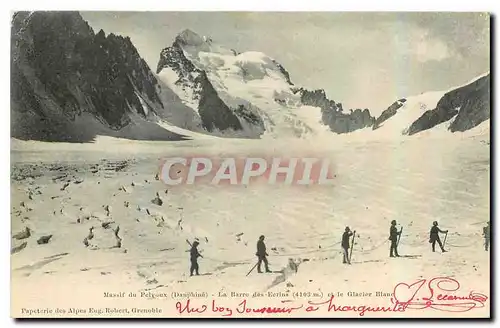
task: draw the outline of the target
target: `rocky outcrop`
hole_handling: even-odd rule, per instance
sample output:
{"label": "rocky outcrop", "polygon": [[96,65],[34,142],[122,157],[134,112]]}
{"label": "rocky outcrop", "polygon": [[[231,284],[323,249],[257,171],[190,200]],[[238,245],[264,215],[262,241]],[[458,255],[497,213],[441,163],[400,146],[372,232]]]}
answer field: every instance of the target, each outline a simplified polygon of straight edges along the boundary
{"label": "rocky outcrop", "polygon": [[448,92],[438,102],[436,108],[427,111],[411,125],[408,131],[408,135],[412,135],[431,128],[439,124],[452,120],[448,128],[451,132],[464,131],[471,129],[490,118],[490,76],[489,74],[467,85]]}
{"label": "rocky outcrop", "polygon": [[202,85],[200,94],[199,108],[199,113],[202,120],[203,126],[207,131],[211,132],[216,129],[223,131],[230,129],[235,130],[241,130],[242,126],[238,118],[235,114],[232,109],[228,107],[225,103],[218,95],[216,91],[208,79],[205,72],[200,73],[201,85]]}
{"label": "rocky outcrop", "polygon": [[324,90],[320,89],[312,91],[302,88],[298,88],[293,90],[294,92],[300,94],[301,102],[306,105],[312,106],[319,107],[323,110],[327,110],[342,111],[342,107],[341,103],[337,104],[333,100],[329,100],[326,96]]}
{"label": "rocky outcrop", "polygon": [[[202,86],[200,75],[202,71],[196,68],[191,61],[186,58],[180,46],[183,42],[180,42],[176,39],[171,47],[168,47],[162,50],[160,54],[160,58],[157,66],[156,73],[157,74],[161,73],[163,69],[170,68],[177,74],[178,78],[175,84],[179,85],[183,88],[191,87],[198,91]],[[195,100],[199,100],[199,94],[197,93],[192,95]]]}
{"label": "rocky outcrop", "polygon": [[41,236],[37,241],[37,242],[39,245],[43,244],[47,244],[51,239],[53,235],[43,235],[45,236]]}
{"label": "rocky outcrop", "polygon": [[265,129],[264,123],[262,117],[258,115],[257,115],[251,110],[247,107],[243,105],[238,105],[234,112],[239,117],[240,117],[250,124],[254,126],[257,126],[260,130],[264,131]]}
{"label": "rocky outcrop", "polygon": [[[368,109],[361,110],[360,108],[355,110],[351,110],[349,114],[341,113],[336,112],[335,114],[330,116],[330,118],[325,120],[325,118],[322,120],[327,124],[328,124],[331,130],[336,133],[348,133],[364,128],[372,126],[375,118],[371,116]],[[325,115],[322,116],[325,117]]]}
{"label": "rocky outcrop", "polygon": [[348,113],[345,113],[341,104],[327,98],[324,90],[317,90],[311,91],[301,88],[295,90],[301,97],[301,102],[305,105],[320,107],[322,114],[322,122],[329,127],[331,131],[340,134],[352,132],[359,129],[372,126],[375,122],[375,118],[371,116],[368,109],[361,110],[361,109],[352,110]]}
{"label": "rocky outcrop", "polygon": [[20,240],[28,238],[31,236],[31,229],[29,227],[25,227],[25,229],[24,230],[13,235],[12,238],[15,239]]}
{"label": "rocky outcrop", "polygon": [[272,61],[278,68],[285,78],[287,83],[292,86],[294,85],[291,80],[288,71],[280,64],[277,61],[273,60]]}
{"label": "rocky outcrop", "polygon": [[26,248],[27,244],[27,242],[25,241],[20,244],[16,246],[12,246],[11,249],[11,254],[13,254],[17,253]]}
{"label": "rocky outcrop", "polygon": [[[153,120],[156,111],[162,111],[164,107],[159,97],[159,88],[156,78],[131,42],[130,38],[110,34],[106,36],[102,30],[96,34],[77,12],[19,12],[14,15],[12,25],[11,90],[11,126],[12,136],[17,138],[50,141],[89,141],[95,136],[91,126],[82,126],[81,130],[75,129],[75,121],[83,114],[88,114],[101,128],[101,133],[118,131],[131,124],[135,116],[145,120]],[[165,135],[166,139],[170,139],[171,135]]]}
{"label": "rocky outcrop", "polygon": [[[238,118],[233,111],[219,96],[217,92],[208,78],[205,71],[197,68],[184,54],[183,47],[190,46],[195,46],[200,47],[206,45],[203,39],[193,32],[186,30],[179,34],[172,45],[162,50],[157,67],[156,73],[159,74],[165,69],[171,69],[178,77],[174,84],[185,91],[190,92],[190,98],[197,103],[198,111],[201,118],[203,127],[210,132],[217,130],[224,131],[229,129],[234,130],[241,130],[242,126]],[[204,48],[202,50],[210,51]]]}
{"label": "rocky outcrop", "polygon": [[384,122],[392,117],[397,113],[398,109],[402,107],[406,101],[407,100],[403,98],[398,100],[381,113],[381,114],[375,121],[372,128],[374,130],[378,129],[382,124]]}

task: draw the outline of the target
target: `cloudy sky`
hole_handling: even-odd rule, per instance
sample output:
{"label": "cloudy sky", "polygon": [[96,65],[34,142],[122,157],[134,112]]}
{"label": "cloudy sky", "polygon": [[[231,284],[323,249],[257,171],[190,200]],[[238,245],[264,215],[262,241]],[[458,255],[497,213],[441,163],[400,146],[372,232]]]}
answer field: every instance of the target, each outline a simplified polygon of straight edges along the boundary
{"label": "cloudy sky", "polygon": [[160,51],[171,44],[178,33],[187,27],[201,35],[208,35],[216,42],[241,52],[250,50],[263,52],[279,61],[289,72],[294,83],[309,88],[323,88],[330,99],[344,103],[344,108],[368,108],[376,113],[386,108],[396,99],[435,90],[445,90],[465,83],[490,70],[489,57],[489,15],[482,13],[329,13],[201,12],[81,12],[83,16],[96,31],[102,28],[105,32],[129,36],[141,55],[155,72]]}

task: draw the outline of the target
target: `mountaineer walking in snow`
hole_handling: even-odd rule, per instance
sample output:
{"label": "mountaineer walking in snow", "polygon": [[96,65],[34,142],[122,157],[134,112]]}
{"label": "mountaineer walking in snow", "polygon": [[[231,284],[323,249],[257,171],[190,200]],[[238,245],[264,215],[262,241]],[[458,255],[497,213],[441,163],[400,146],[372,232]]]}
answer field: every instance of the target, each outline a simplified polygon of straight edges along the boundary
{"label": "mountaineer walking in snow", "polygon": [[396,220],[392,220],[390,229],[390,233],[389,240],[391,241],[390,250],[390,257],[397,257],[401,256],[398,253],[397,247],[398,237],[401,233],[401,231],[398,232],[396,226],[397,223]]}
{"label": "mountaineer walking in snow", "polygon": [[484,243],[485,249],[485,251],[488,251],[490,242],[490,222],[487,222],[487,226],[483,227],[483,234],[485,241],[485,245]]}
{"label": "mountaineer walking in snow", "polygon": [[264,242],[265,236],[261,235],[257,243],[257,250],[256,255],[258,258],[258,262],[257,267],[258,273],[262,273],[261,268],[261,263],[264,262],[266,273],[270,273],[271,271],[269,270],[267,257],[268,255],[266,249],[265,243]]}
{"label": "mountaineer walking in snow", "polygon": [[196,275],[199,275],[199,266],[197,261],[198,257],[203,257],[198,251],[197,247],[199,244],[198,240],[193,242],[190,252],[190,259],[191,263],[190,272],[190,276],[193,276],[193,272],[196,272]]}
{"label": "mountaineer walking in snow", "polygon": [[347,227],[346,226],[345,231],[342,236],[342,240],[341,244],[343,251],[343,263],[351,264],[350,262],[349,253],[350,243],[349,245],[349,240],[353,233],[351,232],[349,227]]}
{"label": "mountaineer walking in snow", "polygon": [[438,222],[434,220],[433,225],[430,230],[430,236],[429,243],[432,243],[432,251],[435,252],[435,246],[436,242],[438,243],[443,253],[447,251],[444,248],[439,236],[439,233],[448,233],[448,230],[444,231],[438,228]]}

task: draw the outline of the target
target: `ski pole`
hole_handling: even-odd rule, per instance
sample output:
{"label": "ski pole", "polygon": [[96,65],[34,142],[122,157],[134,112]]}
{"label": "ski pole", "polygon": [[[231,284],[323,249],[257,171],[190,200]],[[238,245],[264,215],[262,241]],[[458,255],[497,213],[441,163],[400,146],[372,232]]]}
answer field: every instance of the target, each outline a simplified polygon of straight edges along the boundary
{"label": "ski pole", "polygon": [[255,263],[255,264],[247,274],[246,276],[247,276],[254,270],[258,263],[259,262]]}
{"label": "ski pole", "polygon": [[403,229],[403,228],[402,226],[398,237],[397,244],[396,246],[398,246],[400,241]]}
{"label": "ski pole", "polygon": [[443,248],[444,248],[446,241],[446,237],[447,239],[448,232],[446,232],[445,237],[443,243]]}
{"label": "ski pole", "polygon": [[353,236],[350,252],[349,257],[348,261],[349,260],[350,263],[351,261],[352,255],[354,243],[355,237],[356,232],[354,230],[353,235]]}

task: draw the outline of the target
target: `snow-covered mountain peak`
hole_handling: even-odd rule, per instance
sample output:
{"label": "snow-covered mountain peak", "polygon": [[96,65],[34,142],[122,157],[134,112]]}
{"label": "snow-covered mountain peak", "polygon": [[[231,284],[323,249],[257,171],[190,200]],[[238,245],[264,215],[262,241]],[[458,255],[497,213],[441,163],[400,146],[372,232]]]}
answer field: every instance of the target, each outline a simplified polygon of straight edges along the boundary
{"label": "snow-covered mountain peak", "polygon": [[[165,49],[161,52],[163,57],[172,57],[173,52],[178,57],[184,57],[190,61],[195,67],[208,73],[214,73],[220,77],[219,71],[224,71],[228,73],[227,75],[235,76],[239,79],[248,82],[248,80],[262,80],[266,77],[270,77],[273,80],[283,82],[285,89],[294,84],[290,80],[288,72],[274,59],[259,51],[249,51],[241,53],[233,49],[228,48],[216,42],[210,36],[202,36],[188,29],[178,33],[172,46]],[[282,91],[280,87],[278,91]]]}
{"label": "snow-covered mountain peak", "polygon": [[209,37],[203,37],[189,30],[184,30],[176,38],[172,46],[166,48],[161,52],[157,70],[160,80],[176,92],[183,101],[200,115],[205,127],[210,131],[225,129],[228,117],[232,121],[231,128],[235,130],[242,130],[244,135],[257,137],[263,133],[277,130],[285,134],[299,135],[311,128],[304,128],[305,123],[295,118],[296,113],[290,112],[300,104],[300,97],[294,93],[288,72],[274,59],[261,52],[249,51],[241,53],[218,44]]}
{"label": "snow-covered mountain peak", "polygon": [[185,53],[183,54],[187,56],[194,60],[197,60],[200,53],[216,53],[224,55],[236,55],[236,52],[214,42],[211,37],[207,36],[201,36],[189,29],[186,29],[179,33],[176,37],[174,42],[172,46],[180,49]]}
{"label": "snow-covered mountain peak", "polygon": [[204,44],[206,42],[207,38],[201,36],[189,29],[185,29],[176,36],[175,40],[181,45],[199,46]]}

